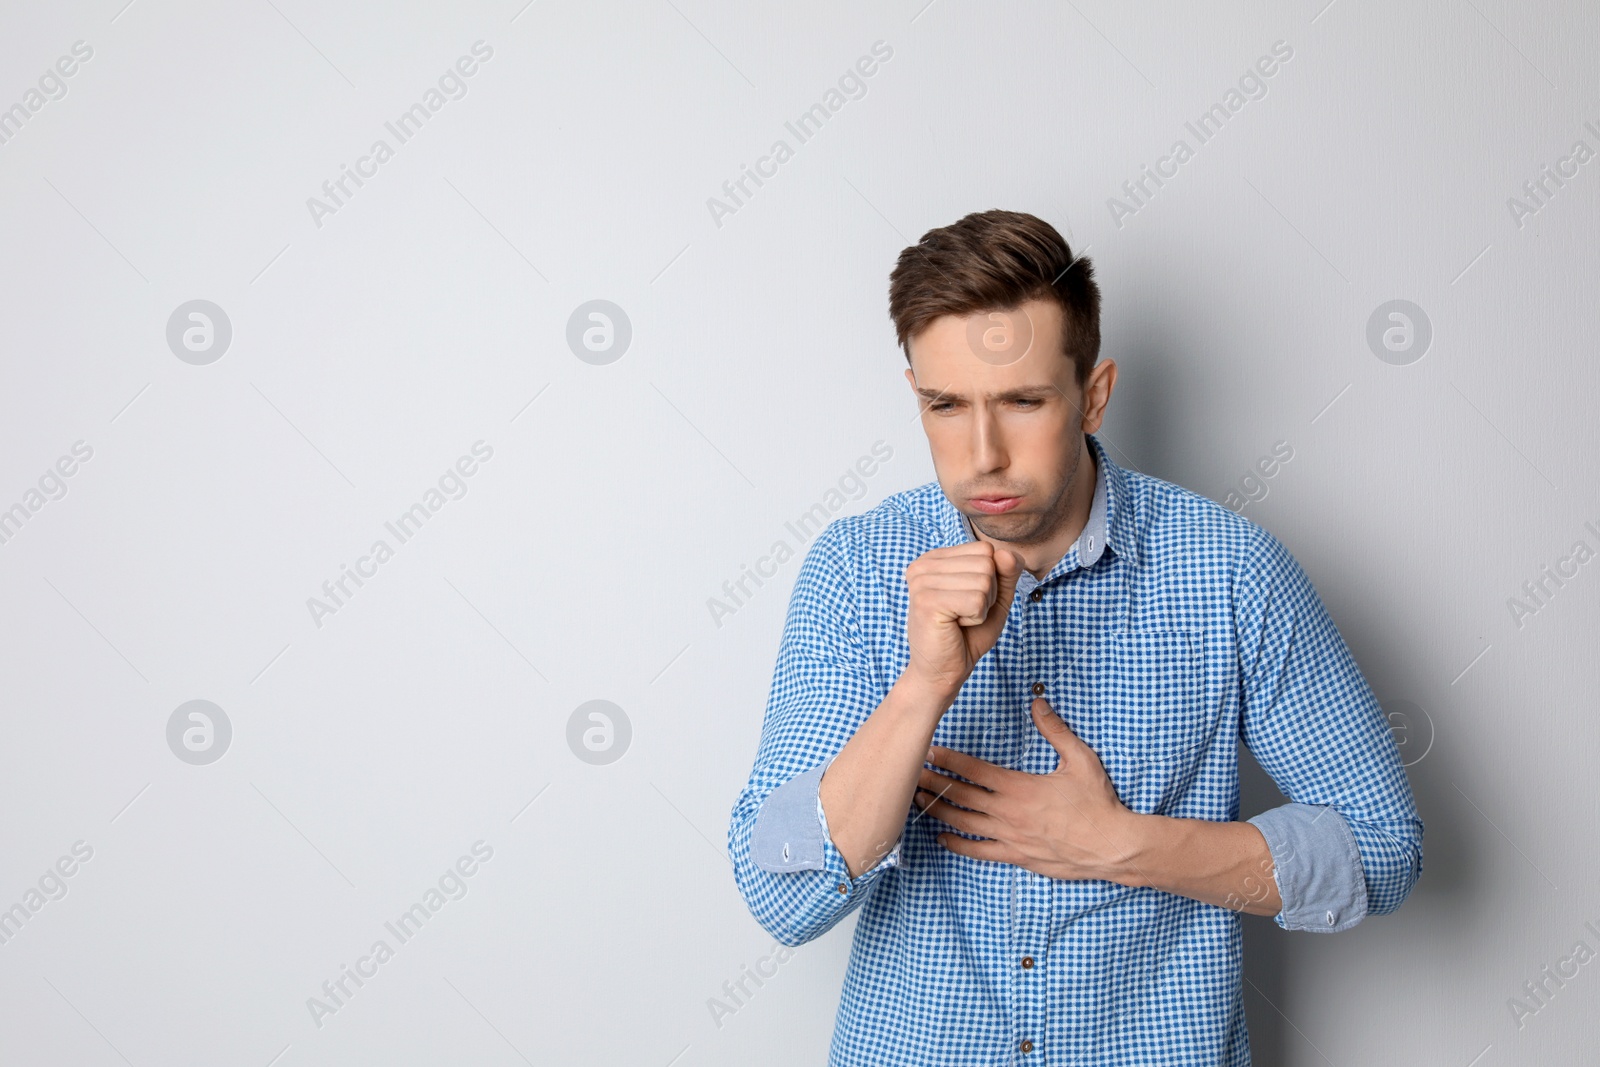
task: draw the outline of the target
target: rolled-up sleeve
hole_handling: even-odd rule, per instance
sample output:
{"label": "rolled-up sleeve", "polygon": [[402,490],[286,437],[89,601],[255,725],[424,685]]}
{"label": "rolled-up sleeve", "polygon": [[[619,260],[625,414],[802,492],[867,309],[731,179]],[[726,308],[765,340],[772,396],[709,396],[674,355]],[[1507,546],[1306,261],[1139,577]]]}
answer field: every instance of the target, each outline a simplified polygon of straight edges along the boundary
{"label": "rolled-up sleeve", "polygon": [[1237,576],[1234,619],[1240,652],[1241,732],[1245,744],[1290,803],[1250,819],[1267,840],[1283,908],[1274,920],[1285,929],[1332,932],[1350,928],[1369,914],[1390,914],[1405,900],[1421,873],[1423,828],[1398,750],[1379,703],[1304,570],[1275,536],[1258,528],[1259,541]]}
{"label": "rolled-up sleeve", "polygon": [[[781,873],[802,870],[847,870],[832,841],[820,796],[821,779],[832,759],[826,763],[802,773],[775,789],[761,805],[750,840],[750,854],[755,865],[766,872]],[[869,884],[868,875],[898,865],[900,845],[895,846],[874,868],[860,875],[861,885]]]}
{"label": "rolled-up sleeve", "polygon": [[849,536],[849,520],[835,520],[811,543],[791,596],[753,769],[733,808],[727,840],[736,883],[753,916],[775,939],[794,946],[823,935],[865,900],[875,885],[898,865],[898,845],[870,869],[853,878],[830,836],[819,798],[820,780],[831,760],[884,698],[888,689],[874,667],[861,634],[853,596],[853,579],[842,543]]}
{"label": "rolled-up sleeve", "polygon": [[823,868],[825,864],[824,841],[827,836],[825,817],[820,805],[820,782],[828,764],[821,764],[796,776],[774,790],[761,805],[751,834],[750,849],[752,861],[763,870],[778,873]]}
{"label": "rolled-up sleeve", "polygon": [[1271,855],[1275,882],[1283,904],[1275,920],[1285,929],[1335,933],[1359,923],[1368,911],[1365,875],[1357,844],[1348,823],[1333,807],[1291,803],[1270,810],[1247,820],[1263,833]]}

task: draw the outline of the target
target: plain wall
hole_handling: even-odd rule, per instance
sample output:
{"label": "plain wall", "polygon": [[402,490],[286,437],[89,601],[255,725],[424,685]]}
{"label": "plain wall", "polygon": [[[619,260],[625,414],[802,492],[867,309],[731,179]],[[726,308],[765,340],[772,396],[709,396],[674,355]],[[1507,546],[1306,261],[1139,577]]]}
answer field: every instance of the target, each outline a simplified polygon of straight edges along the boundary
{"label": "plain wall", "polygon": [[[1103,352],[1122,368],[1104,435],[1120,462],[1225,502],[1279,441],[1294,454],[1241,510],[1284,540],[1308,571],[1400,733],[1426,828],[1424,875],[1402,910],[1328,937],[1248,921],[1247,1005],[1259,1064],[1570,1064],[1591,1056],[1600,965],[1561,962],[1600,948],[1600,865],[1595,854],[1600,562],[1567,563],[1577,542],[1600,551],[1594,408],[1600,159],[1531,197],[1522,189],[1583,145],[1600,152],[1599,9],[1583,3],[1046,4],[422,3],[6,4],[0,35],[0,149],[0,509],[21,506],[0,549],[0,908],[22,907],[0,952],[0,1062],[69,1064],[814,1064],[824,1062],[853,922],[800,949],[731,1013],[713,1003],[773,949],[737,895],[723,850],[729,810],[750,768],[802,539],[787,526],[815,505],[844,516],[934,476],[886,309],[887,276],[903,246],[969,212],[999,207],[1040,214],[1093,260],[1104,293]],[[173,713],[193,699],[222,708],[232,734],[220,759],[192,764],[168,740]],[[593,299],[623,309],[632,339],[611,363],[578,358],[568,322]],[[191,300],[211,301],[232,326],[229,347],[178,358],[167,324]],[[1422,309],[1432,342],[1397,355],[1368,343],[1368,320],[1397,298]],[[1293,52],[1204,144],[1189,128],[1281,40]],[[613,702],[612,763],[585,762],[580,705]],[[308,1002],[382,940],[393,954],[316,1017]],[[478,40],[494,51],[432,112],[426,94]],[[393,153],[334,203],[322,190],[384,139]],[[793,152],[735,204],[723,190],[782,140]],[[78,40],[91,49],[54,99],[27,95]],[[426,495],[478,441],[488,451],[456,499]],[[1193,155],[1135,202],[1125,191],[1182,139]],[[878,41],[891,49],[855,98],[827,96]],[[394,553],[333,601],[324,591],[382,539]],[[854,494],[828,495],[877,441],[893,451]],[[708,603],[758,564],[770,574],[724,613]],[[1536,603],[1521,590],[1549,565],[1571,572]],[[429,117],[403,144],[387,126],[419,101]],[[1246,814],[1278,802],[1259,772],[1245,784]],[[427,520],[403,543],[385,527],[419,502]],[[45,476],[79,441],[92,455],[59,484]],[[787,126],[819,103],[828,119],[803,142]],[[386,928],[417,903],[427,919],[403,942]]]}

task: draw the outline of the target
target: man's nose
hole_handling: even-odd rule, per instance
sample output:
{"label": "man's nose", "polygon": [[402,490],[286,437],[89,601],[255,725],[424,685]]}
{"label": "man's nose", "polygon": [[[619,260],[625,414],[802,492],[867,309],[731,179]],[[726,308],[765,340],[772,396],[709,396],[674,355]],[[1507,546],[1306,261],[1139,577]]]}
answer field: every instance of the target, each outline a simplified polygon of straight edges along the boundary
{"label": "man's nose", "polygon": [[997,419],[989,409],[979,409],[973,423],[973,461],[979,471],[986,472],[1004,468],[1007,460],[1002,433]]}

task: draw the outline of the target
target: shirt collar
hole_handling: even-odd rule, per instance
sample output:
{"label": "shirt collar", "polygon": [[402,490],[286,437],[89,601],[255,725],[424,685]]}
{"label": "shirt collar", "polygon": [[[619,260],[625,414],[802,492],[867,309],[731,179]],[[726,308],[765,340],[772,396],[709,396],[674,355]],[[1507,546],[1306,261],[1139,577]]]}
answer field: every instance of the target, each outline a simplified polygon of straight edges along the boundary
{"label": "shirt collar", "polygon": [[[1077,568],[1094,566],[1108,546],[1117,557],[1131,559],[1135,557],[1131,503],[1125,471],[1112,461],[1096,434],[1085,434],[1096,465],[1096,479],[1089,517],[1078,538],[1042,581],[1047,581]],[[937,495],[942,527],[949,545],[967,543],[978,539],[967,517],[941,492]],[[1024,573],[1024,584],[1033,585],[1032,576]]]}

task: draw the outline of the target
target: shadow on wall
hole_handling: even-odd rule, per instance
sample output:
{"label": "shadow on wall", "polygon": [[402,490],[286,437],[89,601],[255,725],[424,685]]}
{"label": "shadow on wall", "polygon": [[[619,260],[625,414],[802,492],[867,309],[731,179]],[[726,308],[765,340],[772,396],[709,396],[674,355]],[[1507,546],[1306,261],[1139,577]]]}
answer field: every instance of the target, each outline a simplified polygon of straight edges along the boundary
{"label": "shadow on wall", "polygon": [[[1394,697],[1437,690],[1416,674],[1406,643],[1396,641],[1383,602],[1357,604],[1358,612],[1340,626],[1356,661],[1388,712],[1424,828],[1424,873],[1403,905],[1394,915],[1373,917],[1348,933],[1329,935],[1281,930],[1270,917],[1242,916],[1244,1002],[1255,1067],[1277,1067],[1326,1061],[1291,1021],[1296,979],[1317,964],[1327,938],[1350,937],[1378,922],[1386,936],[1425,946],[1481,916],[1482,842],[1496,833],[1478,806],[1470,771],[1451,749],[1453,722],[1441,694],[1424,709]],[[1121,372],[1107,421],[1098,434],[1117,463],[1197,490],[1191,458],[1198,455],[1183,427],[1194,398],[1217,384],[1189,380],[1196,367],[1168,355],[1192,347],[1192,338],[1174,334],[1159,315],[1127,323],[1114,356]],[[1246,819],[1288,801],[1244,746],[1239,746],[1240,818]]]}
{"label": "shadow on wall", "polygon": [[[1394,915],[1369,918],[1366,922],[1392,924],[1396,934],[1408,926],[1423,936],[1466,920],[1477,878],[1472,865],[1470,820],[1479,816],[1453,784],[1448,762],[1435,738],[1426,752],[1406,752],[1408,742],[1401,744],[1402,758],[1414,761],[1406,770],[1424,827],[1424,873],[1401,908]],[[1319,1059],[1282,1013],[1290,1007],[1297,962],[1303,964],[1315,955],[1316,946],[1301,939],[1344,936],[1282,931],[1271,918],[1245,915],[1243,919],[1243,996],[1255,1067],[1283,1067]],[[1247,818],[1288,801],[1243,745],[1239,745],[1240,818]]]}
{"label": "shadow on wall", "polygon": [[[1289,938],[1297,935],[1279,929],[1272,918],[1245,914],[1242,918],[1243,950],[1244,1006],[1250,1037],[1252,1063],[1257,1067],[1285,1067],[1290,1062],[1287,1043],[1290,1028],[1280,1010],[1286,1000]],[[1242,743],[1239,747],[1240,818],[1245,819],[1287,802],[1266,772],[1261,769]]]}

